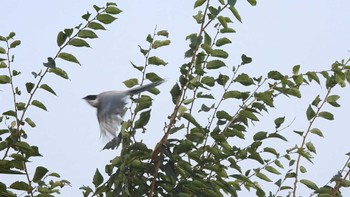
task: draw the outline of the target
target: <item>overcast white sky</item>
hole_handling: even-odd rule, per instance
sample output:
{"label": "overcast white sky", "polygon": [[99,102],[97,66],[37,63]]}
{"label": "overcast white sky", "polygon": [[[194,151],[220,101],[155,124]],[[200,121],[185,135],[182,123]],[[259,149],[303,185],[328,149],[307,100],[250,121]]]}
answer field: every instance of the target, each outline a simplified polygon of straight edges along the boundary
{"label": "overcast white sky", "polygon": [[[55,76],[47,76],[44,82],[51,85],[57,93],[58,97],[42,92],[36,96],[48,107],[49,113],[32,107],[28,114],[37,124],[37,128],[28,130],[29,142],[39,146],[41,154],[45,157],[33,160],[32,166],[42,165],[58,173],[65,179],[70,180],[73,186],[62,189],[62,197],[79,196],[81,192],[78,188],[83,185],[90,185],[96,168],[103,170],[105,165],[118,153],[110,151],[99,152],[103,145],[99,137],[99,129],[94,109],[87,105],[81,98],[88,94],[93,94],[108,90],[124,88],[122,81],[139,75],[131,67],[129,61],[142,65],[144,60],[139,52],[138,45],[147,46],[145,39],[148,33],[152,33],[155,27],[168,30],[170,34],[171,46],[159,50],[156,54],[170,64],[159,73],[169,80],[159,88],[163,93],[155,98],[152,116],[157,118],[150,120],[151,131],[159,131],[159,133],[147,133],[141,137],[152,147],[162,136],[162,129],[167,116],[171,113],[171,108],[163,108],[172,101],[168,92],[176,80],[179,66],[186,62],[182,56],[189,46],[185,38],[189,34],[197,32],[199,28],[191,17],[198,12],[193,10],[193,1],[185,0],[161,1],[163,0],[143,1],[130,0],[117,2],[119,8],[123,10],[116,21],[105,31],[98,34],[99,38],[91,42],[92,49],[82,48],[73,48],[68,51],[76,55],[83,66],[61,62],[60,66],[66,69],[71,80],[64,81]],[[278,70],[284,73],[289,73],[294,65],[301,64],[301,71],[328,69],[334,61],[350,57],[350,24],[350,1],[345,0],[327,1],[304,1],[300,0],[290,1],[269,0],[271,1],[258,1],[257,7],[252,7],[245,1],[238,1],[237,8],[242,17],[243,25],[235,21],[234,27],[237,32],[229,37],[233,42],[228,49],[231,65],[237,65],[240,61],[240,56],[244,53],[253,58],[253,63],[244,70],[255,76],[263,75],[270,70]],[[82,22],[81,15],[92,10],[92,4],[103,5],[105,1],[64,0],[51,2],[40,0],[35,1],[1,0],[0,35],[6,36],[11,31],[17,32],[16,38],[21,40],[23,44],[12,51],[15,55],[15,67],[23,73],[17,84],[33,79],[30,73],[42,69],[42,62],[57,53],[56,37],[58,32],[65,28],[72,27]],[[318,121],[319,128],[323,130],[326,138],[311,137],[319,153],[313,166],[304,164],[309,167],[307,176],[314,180],[316,176],[319,186],[325,184],[343,165],[346,159],[345,153],[350,151],[348,143],[349,136],[348,121],[350,105],[350,93],[349,88],[336,90],[341,96],[340,103],[343,107],[339,109],[330,108],[335,115],[336,121]],[[319,91],[325,91],[325,87],[319,87],[314,84],[311,88],[305,88],[309,95],[302,100],[287,99],[280,101],[280,108],[270,112],[273,118],[286,115],[289,121],[296,117],[295,125],[288,131],[306,129],[305,114],[306,106]],[[1,85],[0,97],[1,101],[0,110],[7,109],[11,102],[9,90]],[[350,191],[344,191],[343,196],[350,195]],[[298,138],[291,144],[300,143]],[[303,194],[302,189],[299,194],[303,196],[310,193]]]}

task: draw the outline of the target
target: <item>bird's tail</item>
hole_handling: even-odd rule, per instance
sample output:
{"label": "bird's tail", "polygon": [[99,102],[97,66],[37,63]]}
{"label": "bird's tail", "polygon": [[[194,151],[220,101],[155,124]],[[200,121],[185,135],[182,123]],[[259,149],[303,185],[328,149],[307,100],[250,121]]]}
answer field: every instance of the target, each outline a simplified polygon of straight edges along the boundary
{"label": "bird's tail", "polygon": [[131,95],[137,94],[142,92],[150,90],[150,89],[155,87],[163,83],[164,82],[166,81],[162,79],[163,80],[161,80],[148,84],[128,90],[128,93]]}

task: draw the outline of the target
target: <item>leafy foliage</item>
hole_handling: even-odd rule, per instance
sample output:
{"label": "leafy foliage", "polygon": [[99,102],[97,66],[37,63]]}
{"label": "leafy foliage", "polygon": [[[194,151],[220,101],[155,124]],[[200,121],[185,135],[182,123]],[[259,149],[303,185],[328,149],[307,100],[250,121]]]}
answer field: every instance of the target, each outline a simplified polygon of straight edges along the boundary
{"label": "leafy foliage", "polygon": [[[27,163],[34,157],[42,156],[37,146],[31,145],[26,142],[27,134],[27,129],[26,124],[30,126],[29,128],[36,128],[36,123],[27,115],[27,111],[32,105],[46,111],[47,109],[43,101],[35,98],[37,91],[41,89],[50,93],[56,95],[55,91],[47,84],[43,83],[44,78],[50,74],[55,74],[65,79],[69,78],[67,72],[62,68],[57,66],[61,64],[58,58],[66,61],[76,63],[80,65],[80,63],[74,55],[65,51],[71,46],[76,47],[90,47],[87,40],[97,38],[96,30],[103,30],[104,26],[100,23],[109,24],[115,20],[114,15],[121,12],[114,3],[109,3],[104,7],[95,12],[95,16],[90,18],[91,14],[89,12],[82,17],[87,21],[84,25],[80,24],[74,28],[67,28],[57,34],[57,44],[59,48],[55,55],[47,58],[47,62],[43,63],[43,69],[38,72],[32,72],[34,79],[25,83],[26,91],[21,91],[20,86],[16,85],[16,77],[22,74],[14,69],[14,55],[12,55],[13,49],[20,46],[21,40],[15,40],[15,33],[11,32],[8,36],[0,36],[1,45],[0,50],[0,58],[1,67],[0,84],[10,86],[13,98],[13,108],[3,112],[0,118],[0,122],[5,121],[6,128],[1,128],[0,137],[0,150],[3,154],[0,163],[0,174],[24,175],[25,181],[17,181],[7,186],[0,179],[0,196],[18,196],[13,192],[18,191],[24,192],[29,196],[55,196],[61,193],[59,189],[71,183],[67,180],[61,179],[59,174],[49,171],[45,166],[37,166],[35,172],[30,172],[27,167]],[[19,101],[25,98],[29,99],[26,101]],[[7,73],[2,71],[7,70]]]}
{"label": "leafy foliage", "polygon": [[[140,132],[148,132],[147,125],[152,116],[153,98],[161,92],[155,88],[150,91],[152,95],[144,93],[134,96],[128,111],[131,118],[123,123],[119,136],[121,140],[120,155],[116,155],[105,167],[104,171],[96,169],[90,186],[81,186],[83,196],[238,196],[241,191],[255,192],[256,196],[281,196],[288,193],[297,197],[298,185],[304,185],[310,189],[311,195],[326,196],[341,196],[341,189],[350,186],[349,177],[349,158],[343,168],[323,186],[316,185],[316,181],[303,178],[308,169],[302,163],[312,162],[318,151],[312,141],[313,137],[324,137],[323,133],[315,124],[316,120],[331,121],[335,118],[329,107],[340,107],[338,101],[340,96],[333,93],[334,88],[350,85],[350,59],[334,63],[329,70],[319,71],[300,72],[301,66],[297,65],[292,68],[290,73],[284,74],[279,71],[274,70],[260,76],[254,76],[244,72],[245,67],[252,63],[253,58],[245,54],[241,54],[241,60],[234,67],[229,60],[230,54],[225,47],[231,43],[230,35],[236,31],[232,26],[234,20],[242,23],[242,18],[235,6],[236,0],[220,0],[214,3],[207,0],[194,0],[194,9],[199,12],[192,17],[198,25],[198,32],[192,32],[185,38],[189,43],[188,49],[184,52],[185,62],[179,67],[178,80],[170,89],[172,111],[165,121],[164,134],[154,148],[149,148],[136,134]],[[26,124],[34,129],[37,124],[27,116],[27,109],[32,106],[47,110],[44,102],[35,97],[36,92],[41,89],[56,96],[55,91],[47,84],[43,83],[44,76],[53,74],[65,79],[69,79],[67,72],[59,66],[61,60],[81,65],[79,61],[68,49],[74,47],[90,47],[89,40],[97,38],[97,31],[106,29],[105,26],[114,22],[121,11],[114,3],[107,3],[105,7],[93,6],[95,14],[88,12],[82,16],[85,23],[72,28],[66,28],[58,33],[56,41],[59,48],[55,55],[47,58],[42,71],[32,73],[35,79],[25,83],[25,92],[15,85],[15,78],[20,72],[13,69],[13,59],[10,52],[21,44],[20,40],[15,40],[15,33],[11,32],[8,36],[0,36],[1,45],[0,52],[0,68],[8,71],[0,74],[0,84],[11,86],[14,104],[12,109],[5,110],[0,117],[0,122],[6,122],[8,126],[0,129],[0,150],[4,155],[0,162],[0,173],[25,175],[27,180],[14,182],[8,186],[0,182],[0,196],[16,196],[15,190],[24,191],[30,196],[53,196],[60,193],[59,187],[69,185],[69,181],[60,178],[59,174],[51,172],[44,166],[37,166],[35,172],[29,172],[26,167],[31,158],[41,156],[39,148],[26,142],[27,132],[24,128]],[[159,57],[154,53],[171,44],[168,31],[155,29],[153,33],[146,36],[147,47],[139,46],[141,55],[146,59],[143,64],[130,62],[132,66],[139,75],[124,81],[125,86],[129,88],[143,84],[147,81],[155,82],[164,78],[156,72],[167,68],[166,57]],[[253,125],[274,108],[278,108],[277,100],[282,99],[300,99],[303,94],[303,86],[323,85],[326,89],[310,101],[304,116],[307,122],[304,130],[300,131],[290,129],[293,123],[287,123],[288,117],[274,117],[270,124],[273,130],[256,131]],[[283,130],[291,130],[300,138],[300,142],[284,150],[278,144],[287,144],[289,140]],[[22,93],[30,96],[26,102],[20,101]],[[254,0],[247,0],[252,7],[258,3]],[[275,191],[266,186],[274,185]]]}

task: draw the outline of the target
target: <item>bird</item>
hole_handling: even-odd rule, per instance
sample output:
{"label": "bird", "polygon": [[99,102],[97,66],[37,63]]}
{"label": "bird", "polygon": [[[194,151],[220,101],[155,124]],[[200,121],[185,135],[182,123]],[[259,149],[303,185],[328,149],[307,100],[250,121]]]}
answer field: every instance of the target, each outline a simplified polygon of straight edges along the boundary
{"label": "bird", "polygon": [[99,94],[95,95],[88,95],[83,98],[88,104],[97,109],[97,118],[99,123],[100,129],[101,137],[114,138],[110,141],[119,145],[121,139],[116,134],[119,127],[123,120],[123,116],[124,116],[127,110],[126,106],[128,98],[136,94],[141,93],[145,91],[148,91],[153,88],[163,83],[165,80],[162,79],[145,85],[130,89],[122,91],[115,90],[103,92]]}

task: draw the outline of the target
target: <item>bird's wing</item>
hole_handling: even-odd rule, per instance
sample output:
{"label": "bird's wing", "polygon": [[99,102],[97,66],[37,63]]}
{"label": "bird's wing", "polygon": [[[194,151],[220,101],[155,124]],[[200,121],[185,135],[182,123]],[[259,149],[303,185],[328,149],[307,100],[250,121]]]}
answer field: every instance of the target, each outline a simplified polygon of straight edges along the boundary
{"label": "bird's wing", "polygon": [[99,122],[101,133],[101,137],[106,137],[110,139],[114,137],[116,137],[116,133],[120,125],[123,120],[123,117],[126,111],[125,106],[126,105],[125,96],[122,96],[116,97],[112,95],[106,95],[102,98],[105,99],[100,101],[101,106],[98,107],[97,113],[97,117]]}

